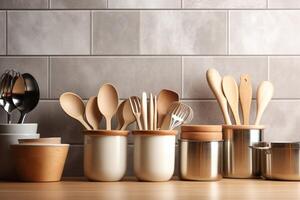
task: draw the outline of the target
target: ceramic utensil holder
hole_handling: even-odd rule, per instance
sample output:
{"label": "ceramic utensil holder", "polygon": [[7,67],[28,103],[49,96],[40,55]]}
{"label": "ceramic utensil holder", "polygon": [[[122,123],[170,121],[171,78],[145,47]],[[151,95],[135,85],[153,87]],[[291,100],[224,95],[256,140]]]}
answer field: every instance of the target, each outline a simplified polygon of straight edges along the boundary
{"label": "ceramic utensil holder", "polygon": [[191,125],[187,126],[181,126],[180,147],[180,166],[179,164],[180,171],[180,175],[181,179],[187,180],[202,181],[216,181],[222,179],[223,150],[222,127],[223,126],[206,125]]}
{"label": "ceramic utensil holder", "polygon": [[90,131],[84,131],[84,173],[87,178],[92,181],[118,181],[122,179],[126,172],[127,162],[127,138],[129,131],[110,130],[112,131],[104,130],[92,130]]}
{"label": "ceramic utensil holder", "polygon": [[19,180],[29,182],[53,182],[60,181],[63,172],[65,161],[67,157],[69,146],[69,144],[28,144],[17,144],[11,145],[11,148],[14,162],[17,176]]}
{"label": "ceramic utensil holder", "polygon": [[263,136],[264,126],[244,125],[223,125],[223,132],[224,146],[223,151],[224,159],[223,166],[224,171],[223,172],[223,176],[229,178],[256,178],[256,174],[252,158],[252,151],[249,147],[258,142],[260,142],[263,140]]}
{"label": "ceramic utensil holder", "polygon": [[134,139],[134,171],[135,175],[139,180],[144,181],[167,181],[171,179],[173,175],[174,171],[175,163],[175,151],[176,137],[177,131],[173,130],[162,130],[148,131],[142,130],[144,131],[133,131]]}

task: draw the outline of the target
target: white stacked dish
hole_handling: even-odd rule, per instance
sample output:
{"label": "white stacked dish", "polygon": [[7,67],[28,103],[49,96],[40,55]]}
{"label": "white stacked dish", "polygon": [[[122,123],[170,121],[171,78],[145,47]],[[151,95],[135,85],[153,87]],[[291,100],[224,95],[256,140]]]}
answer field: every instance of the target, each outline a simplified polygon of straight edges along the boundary
{"label": "white stacked dish", "polygon": [[18,144],[18,140],[21,139],[35,139],[40,137],[40,136],[37,132],[37,130],[38,124],[34,123],[25,123],[23,124],[0,124],[0,164],[1,162],[0,169],[0,180],[11,180],[15,178],[15,173],[12,161],[12,159],[10,147],[11,144]]}

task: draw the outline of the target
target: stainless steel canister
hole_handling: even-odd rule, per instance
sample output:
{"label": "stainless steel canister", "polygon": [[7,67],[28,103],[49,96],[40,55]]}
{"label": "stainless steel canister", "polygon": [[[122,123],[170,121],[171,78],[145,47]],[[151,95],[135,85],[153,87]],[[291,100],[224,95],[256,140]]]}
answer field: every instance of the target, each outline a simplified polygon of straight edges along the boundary
{"label": "stainless steel canister", "polygon": [[285,180],[298,181],[300,180],[300,142],[277,142],[275,143],[271,143],[269,148],[261,150],[265,153],[264,154],[263,161],[261,166],[262,176],[267,179]]}
{"label": "stainless steel canister", "polygon": [[223,164],[224,168],[223,175],[224,177],[233,178],[253,178],[257,176],[252,160],[252,149],[248,147],[251,146],[255,143],[259,142],[263,140],[263,132],[264,128],[263,126],[245,125],[224,125],[223,128],[224,150],[224,160]]}
{"label": "stainless steel canister", "polygon": [[222,177],[222,161],[223,141],[201,141],[181,139],[180,142],[180,175],[182,179],[189,180],[203,180],[207,181],[220,180]]}

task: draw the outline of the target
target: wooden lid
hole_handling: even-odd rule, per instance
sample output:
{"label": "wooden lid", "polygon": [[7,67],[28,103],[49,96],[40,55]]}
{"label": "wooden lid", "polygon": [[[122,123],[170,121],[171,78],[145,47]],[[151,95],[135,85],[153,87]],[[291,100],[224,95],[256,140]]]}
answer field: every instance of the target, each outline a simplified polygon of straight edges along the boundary
{"label": "wooden lid", "polygon": [[145,135],[158,136],[173,135],[177,135],[177,131],[175,130],[139,130],[135,131],[132,131],[132,134],[135,135]]}
{"label": "wooden lid", "polygon": [[222,139],[222,132],[182,132],[180,138],[183,139],[191,140],[202,141],[221,141]]}
{"label": "wooden lid", "polygon": [[86,130],[82,132],[86,135],[98,135],[113,136],[128,136],[129,132],[129,131],[113,130]]}
{"label": "wooden lid", "polygon": [[182,125],[181,127],[181,131],[184,132],[221,132],[222,130],[222,125]]}
{"label": "wooden lid", "polygon": [[223,125],[222,128],[225,129],[241,129],[239,130],[244,129],[265,129],[265,126],[261,125]]}

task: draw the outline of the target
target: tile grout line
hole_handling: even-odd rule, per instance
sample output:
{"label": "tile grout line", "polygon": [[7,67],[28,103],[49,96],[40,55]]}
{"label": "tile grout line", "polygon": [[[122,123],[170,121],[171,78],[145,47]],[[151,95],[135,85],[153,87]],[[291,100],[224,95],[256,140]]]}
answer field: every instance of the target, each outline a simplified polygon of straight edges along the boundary
{"label": "tile grout line", "polygon": [[268,81],[270,81],[270,59],[269,61],[270,57],[268,55],[267,58],[267,62],[268,76]]}
{"label": "tile grout line", "polygon": [[5,13],[5,55],[8,55],[8,10],[6,10]]}
{"label": "tile grout line", "polygon": [[266,9],[270,8],[269,7],[269,0],[266,0]]}
{"label": "tile grout line", "polygon": [[51,0],[48,0],[48,9],[52,8],[51,7]]}
{"label": "tile grout line", "polygon": [[227,14],[227,27],[226,25],[227,29],[227,55],[230,55],[230,12],[228,9]]}
{"label": "tile grout line", "polygon": [[110,8],[109,7],[109,0],[106,0],[106,9]]}
{"label": "tile grout line", "polygon": [[90,14],[90,55],[94,54],[93,53],[93,12],[91,9]]}
{"label": "tile grout line", "polygon": [[48,59],[48,69],[47,67],[48,75],[48,83],[47,81],[48,85],[48,98],[51,98],[51,68],[50,70],[51,66],[51,56],[49,56]]}
{"label": "tile grout line", "polygon": [[184,67],[183,56],[181,56],[181,99],[183,99],[184,95]]}

